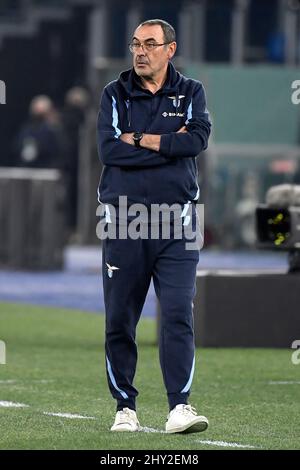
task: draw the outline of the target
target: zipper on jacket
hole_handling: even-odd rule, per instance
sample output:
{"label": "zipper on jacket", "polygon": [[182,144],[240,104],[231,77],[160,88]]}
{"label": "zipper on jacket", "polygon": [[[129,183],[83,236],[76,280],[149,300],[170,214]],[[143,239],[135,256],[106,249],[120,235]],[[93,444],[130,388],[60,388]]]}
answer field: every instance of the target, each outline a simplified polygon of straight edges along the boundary
{"label": "zipper on jacket", "polygon": [[126,101],[125,99],[125,103],[127,111],[127,115],[128,127],[131,127],[131,102],[129,98]]}

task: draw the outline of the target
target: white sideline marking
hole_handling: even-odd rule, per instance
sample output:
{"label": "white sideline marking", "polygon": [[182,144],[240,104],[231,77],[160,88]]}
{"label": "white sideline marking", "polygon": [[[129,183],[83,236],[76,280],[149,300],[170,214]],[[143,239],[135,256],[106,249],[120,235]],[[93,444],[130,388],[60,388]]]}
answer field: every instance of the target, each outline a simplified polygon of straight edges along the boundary
{"label": "white sideline marking", "polygon": [[300,384],[300,381],[271,381],[267,384],[272,385],[285,385],[296,384]]}
{"label": "white sideline marking", "polygon": [[60,417],[64,418],[73,419],[89,419],[94,420],[97,418],[93,417],[85,416],[75,414],[65,413],[57,413],[47,412],[43,412],[44,415]]}
{"label": "white sideline marking", "polygon": [[221,441],[202,440],[197,440],[193,442],[208,445],[213,445],[223,447],[242,448],[250,448],[254,449],[258,447],[256,447],[251,445],[245,445],[236,443],[232,443]]}
{"label": "white sideline marking", "polygon": [[158,430],[154,428],[146,427],[140,427],[139,432],[152,433],[166,433],[166,432],[162,430]]}
{"label": "white sideline marking", "polygon": [[14,408],[29,407],[29,405],[18,403],[16,403],[8,401],[0,401],[0,407]]}
{"label": "white sideline marking", "polygon": [[25,384],[32,383],[38,383],[47,384],[53,382],[55,381],[51,379],[52,380],[45,379],[39,380],[41,379],[35,380],[30,380],[25,382],[20,380],[16,380],[8,379],[6,380],[0,380],[0,384],[9,384],[20,383],[20,382]]}
{"label": "white sideline marking", "polygon": [[10,380],[0,380],[0,384],[12,384],[17,382],[17,380],[13,380],[9,379]]}

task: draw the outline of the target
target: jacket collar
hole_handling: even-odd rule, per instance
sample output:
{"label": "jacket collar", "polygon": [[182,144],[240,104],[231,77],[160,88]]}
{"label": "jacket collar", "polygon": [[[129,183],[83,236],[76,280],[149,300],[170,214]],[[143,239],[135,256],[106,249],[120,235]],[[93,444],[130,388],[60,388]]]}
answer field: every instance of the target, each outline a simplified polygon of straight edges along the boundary
{"label": "jacket collar", "polygon": [[[130,97],[145,96],[152,96],[152,94],[149,90],[145,90],[141,85],[140,79],[135,72],[133,67],[129,70],[125,71],[120,74],[119,80],[122,85],[125,89],[127,93]],[[169,61],[167,73],[167,78],[162,88],[156,92],[159,94],[164,94],[178,91],[179,82],[182,80],[182,75],[176,70],[173,64]]]}

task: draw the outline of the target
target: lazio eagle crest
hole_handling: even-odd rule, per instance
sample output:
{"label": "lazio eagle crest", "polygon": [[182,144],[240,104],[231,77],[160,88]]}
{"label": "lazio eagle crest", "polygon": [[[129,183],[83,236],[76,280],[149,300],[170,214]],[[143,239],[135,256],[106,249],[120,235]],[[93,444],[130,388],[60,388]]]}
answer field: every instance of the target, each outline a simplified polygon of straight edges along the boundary
{"label": "lazio eagle crest", "polygon": [[[184,95],[178,95],[178,97],[176,96],[168,96],[168,98],[173,100],[172,103],[175,108],[179,108],[180,104],[180,100],[186,96]],[[177,99],[177,103],[176,101]]]}

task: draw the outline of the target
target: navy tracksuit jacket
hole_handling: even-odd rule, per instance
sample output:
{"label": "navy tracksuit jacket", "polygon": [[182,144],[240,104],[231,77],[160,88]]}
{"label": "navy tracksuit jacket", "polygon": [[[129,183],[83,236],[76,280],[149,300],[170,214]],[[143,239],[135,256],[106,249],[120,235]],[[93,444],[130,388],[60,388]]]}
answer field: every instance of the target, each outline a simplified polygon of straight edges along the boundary
{"label": "navy tracksuit jacket", "polygon": [[[191,204],[193,211],[191,223],[197,224],[195,204],[199,197],[199,190],[195,157],[207,147],[211,124],[206,104],[204,88],[200,82],[183,76],[169,63],[167,79],[163,87],[154,94],[142,88],[138,77],[132,69],[121,73],[119,79],[108,84],[103,91],[98,118],[97,135],[99,155],[104,165],[98,190],[99,202],[106,205],[118,206],[118,196],[127,195],[128,204],[141,203],[149,207],[153,204]],[[113,397],[117,400],[117,410],[127,407],[135,410],[135,399],[138,393],[133,384],[137,359],[137,349],[135,341],[135,332],[152,277],[161,308],[161,324],[159,344],[160,362],[170,409],[180,403],[187,403],[194,371],[193,299],[195,294],[196,267],[199,259],[199,250],[185,250],[185,239],[172,239],[172,226],[170,239],[107,239],[103,241],[103,280],[106,317],[106,367],[109,386]],[[160,152],[135,147],[121,141],[120,134],[130,132],[141,132],[161,135]],[[183,126],[187,127],[187,133],[176,133]],[[111,271],[110,266],[118,268]]]}

